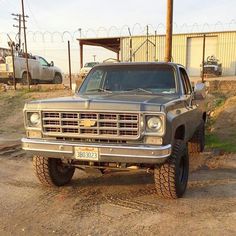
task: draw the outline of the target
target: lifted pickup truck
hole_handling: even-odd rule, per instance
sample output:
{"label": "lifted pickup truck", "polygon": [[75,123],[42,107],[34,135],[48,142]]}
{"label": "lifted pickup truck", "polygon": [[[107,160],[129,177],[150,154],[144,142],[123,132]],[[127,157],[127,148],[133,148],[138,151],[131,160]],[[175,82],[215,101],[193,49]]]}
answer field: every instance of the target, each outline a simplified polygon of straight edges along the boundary
{"label": "lifted pickup truck", "polygon": [[[42,57],[38,56],[33,56],[29,55],[28,61],[29,65],[29,74],[30,84],[46,83],[50,83],[61,84],[62,82],[62,73],[60,69],[56,67],[55,67],[53,62],[49,63]],[[14,60],[15,68],[15,72],[16,82],[19,83],[23,84],[27,84],[27,75],[26,62],[25,58],[21,56],[17,56]],[[11,84],[13,81],[13,64],[12,57],[7,55],[6,59],[6,63],[2,64],[0,64],[0,82],[7,83]]]}
{"label": "lifted pickup truck", "polygon": [[24,110],[25,125],[27,138],[22,139],[23,149],[34,153],[33,163],[37,177],[45,186],[62,186],[68,184],[72,178],[75,168],[84,169],[88,168],[109,169],[129,170],[140,169],[153,173],[158,196],[173,199],[181,197],[185,192],[188,180],[189,164],[189,153],[198,153],[204,150],[204,124],[206,120],[206,113],[203,102],[199,102],[204,99],[204,84],[198,84],[193,92],[187,73],[182,65],[171,63],[120,63],[116,64],[100,64],[92,69],[76,93],[73,97],[60,98],[30,102],[25,105]]}

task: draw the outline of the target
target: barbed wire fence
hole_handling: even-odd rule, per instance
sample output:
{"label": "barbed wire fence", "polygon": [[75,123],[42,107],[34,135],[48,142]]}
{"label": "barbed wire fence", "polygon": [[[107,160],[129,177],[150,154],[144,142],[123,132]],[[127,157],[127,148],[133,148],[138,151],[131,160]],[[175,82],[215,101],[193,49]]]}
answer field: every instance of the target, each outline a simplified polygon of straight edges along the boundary
{"label": "barbed wire fence", "polygon": [[[149,26],[149,30],[150,34],[154,34],[156,30],[157,34],[165,34],[165,24],[161,23],[157,25],[148,24],[144,26],[139,23],[137,23],[132,26],[124,25],[120,27],[114,26],[107,28],[103,27],[83,29],[80,28],[74,31],[34,31],[28,30],[27,33],[29,39],[34,42],[62,42],[62,43],[68,40],[75,43],[78,38],[91,38],[114,37],[126,37],[130,36],[129,29],[132,36],[136,36],[145,34],[147,25]],[[196,23],[189,25],[186,23],[179,25],[176,23],[173,24],[173,33],[176,34],[199,33],[203,33],[225,31],[232,31],[236,30],[236,19],[232,19],[229,23],[223,23],[219,21],[214,24],[205,23],[201,24]],[[18,37],[17,36],[16,32],[0,32],[0,44],[2,41],[8,34],[14,38]]]}
{"label": "barbed wire fence", "polygon": [[[145,35],[147,26],[148,26],[150,36],[155,34],[160,35],[165,34],[165,24],[161,23],[154,25],[152,24],[144,25],[137,23],[131,26],[127,25],[119,26],[111,26],[107,28],[103,27],[83,29],[79,28],[74,31],[42,31],[44,30],[33,31],[29,29],[27,32],[27,37],[29,49],[32,53],[41,55],[47,58],[53,59],[59,67],[61,67],[66,73],[68,70],[67,45],[67,41],[71,41],[71,53],[72,69],[73,73],[79,73],[79,44],[77,39],[84,38],[96,38],[119,37],[125,37]],[[191,25],[186,23],[181,25],[176,23],[173,24],[173,33],[175,34],[202,33],[228,31],[236,31],[236,19],[232,19],[230,22],[224,23],[220,21],[213,24],[206,23],[202,24],[195,23]],[[96,53],[99,60],[102,56],[106,57],[108,53],[104,53],[104,49],[100,48],[85,48],[85,60],[92,60],[92,55]],[[8,35],[9,34],[11,38],[17,41],[17,32],[0,32],[0,47],[4,46],[7,47]]]}

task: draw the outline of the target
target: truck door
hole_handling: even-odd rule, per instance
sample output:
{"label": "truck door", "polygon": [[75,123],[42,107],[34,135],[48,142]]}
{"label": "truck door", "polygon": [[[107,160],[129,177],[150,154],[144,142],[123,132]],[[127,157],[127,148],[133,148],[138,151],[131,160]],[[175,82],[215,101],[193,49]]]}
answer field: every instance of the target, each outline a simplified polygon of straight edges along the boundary
{"label": "truck door", "polygon": [[50,64],[44,59],[45,58],[39,57],[39,60],[41,68],[40,71],[41,71],[40,74],[40,78],[38,79],[43,80],[52,80],[54,76],[53,74],[53,70],[50,68]]}
{"label": "truck door", "polygon": [[186,114],[187,118],[186,116],[187,124],[186,122],[187,130],[190,132],[186,132],[190,135],[189,139],[193,134],[195,130],[196,126],[196,125],[200,125],[199,121],[202,119],[200,119],[200,115],[201,115],[197,105],[194,103],[193,102],[193,93],[190,81],[188,76],[184,68],[180,68],[181,81],[183,86],[184,92],[186,99],[185,105],[188,111]]}

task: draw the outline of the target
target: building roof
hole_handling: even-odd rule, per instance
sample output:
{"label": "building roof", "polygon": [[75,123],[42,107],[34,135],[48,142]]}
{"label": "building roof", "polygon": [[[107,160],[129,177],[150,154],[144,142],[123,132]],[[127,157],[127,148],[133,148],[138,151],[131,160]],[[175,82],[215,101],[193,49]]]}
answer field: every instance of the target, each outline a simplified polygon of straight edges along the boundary
{"label": "building roof", "polygon": [[80,42],[80,46],[81,45],[100,46],[117,53],[120,51],[120,37],[114,37],[110,38],[100,38],[82,39],[76,39]]}

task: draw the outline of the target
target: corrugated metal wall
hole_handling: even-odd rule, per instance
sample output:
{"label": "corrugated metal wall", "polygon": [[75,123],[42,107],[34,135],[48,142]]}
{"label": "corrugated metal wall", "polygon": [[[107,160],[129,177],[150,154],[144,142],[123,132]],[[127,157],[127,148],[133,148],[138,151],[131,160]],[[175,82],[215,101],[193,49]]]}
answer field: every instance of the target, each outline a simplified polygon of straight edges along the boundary
{"label": "corrugated metal wall", "polygon": [[228,75],[236,75],[236,32],[229,32],[225,33],[220,33],[218,36],[218,58],[219,56],[221,63],[222,61],[223,69],[223,74]]}
{"label": "corrugated metal wall", "polygon": [[[156,36],[149,36],[149,40],[153,43],[148,42],[148,51],[147,48],[147,36],[138,36],[132,37],[132,50],[133,54],[132,61],[147,61],[147,57],[149,61],[164,61],[165,45],[165,35],[158,35]],[[210,33],[206,33],[206,36],[216,36],[218,39],[217,52],[215,56],[219,59],[222,64],[223,68],[223,75],[236,75],[236,31],[231,32],[224,32]],[[204,34],[178,34],[173,36],[173,40],[172,47],[173,45],[172,55],[173,61],[187,66],[187,39],[190,37],[202,37]],[[130,37],[121,38],[121,61],[129,61],[130,57]],[[151,45],[156,41],[157,45],[155,51],[155,46]]]}

